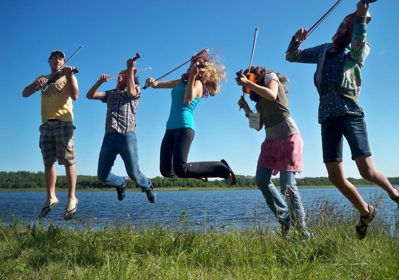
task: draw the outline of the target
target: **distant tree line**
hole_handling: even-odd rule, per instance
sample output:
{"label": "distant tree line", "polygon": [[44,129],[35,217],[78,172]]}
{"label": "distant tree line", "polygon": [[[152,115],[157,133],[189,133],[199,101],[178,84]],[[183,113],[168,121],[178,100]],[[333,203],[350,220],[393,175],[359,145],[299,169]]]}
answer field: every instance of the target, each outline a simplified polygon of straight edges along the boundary
{"label": "distant tree line", "polygon": [[[45,188],[45,179],[43,171],[35,173],[26,171],[10,172],[0,171],[0,189],[20,189],[41,188]],[[184,178],[176,178],[156,177],[151,179],[152,183],[155,188],[169,188],[173,187],[188,188],[200,187],[207,188],[218,188],[223,187],[228,188],[232,187],[226,180],[213,180],[206,183],[203,182],[198,179]],[[108,188],[105,184],[99,181],[96,176],[78,175],[77,182],[77,189]],[[306,177],[296,179],[298,186],[329,186],[333,184],[325,177]],[[245,188],[256,188],[256,181],[254,176],[249,176],[237,175],[237,184],[233,187]],[[348,180],[356,186],[368,186],[373,184],[363,179],[348,178]],[[56,188],[67,189],[66,176],[58,176],[57,179]],[[399,185],[399,177],[388,178],[392,185]],[[271,180],[277,187],[279,184],[279,178],[275,178]],[[135,184],[132,180],[128,188],[136,188]]]}

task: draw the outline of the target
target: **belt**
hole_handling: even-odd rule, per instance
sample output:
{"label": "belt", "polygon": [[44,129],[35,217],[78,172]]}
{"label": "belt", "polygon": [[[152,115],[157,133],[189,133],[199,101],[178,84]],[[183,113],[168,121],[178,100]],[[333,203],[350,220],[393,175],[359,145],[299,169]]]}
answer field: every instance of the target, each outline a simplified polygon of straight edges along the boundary
{"label": "belt", "polygon": [[48,119],[47,122],[47,124],[52,125],[57,125],[63,123],[63,122],[57,119]]}

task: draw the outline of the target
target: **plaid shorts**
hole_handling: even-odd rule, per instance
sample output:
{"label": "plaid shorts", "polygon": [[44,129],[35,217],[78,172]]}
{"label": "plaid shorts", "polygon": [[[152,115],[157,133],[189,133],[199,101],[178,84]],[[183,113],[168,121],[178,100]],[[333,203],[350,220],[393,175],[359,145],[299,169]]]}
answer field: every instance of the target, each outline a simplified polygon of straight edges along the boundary
{"label": "plaid shorts", "polygon": [[70,166],[76,164],[74,146],[74,141],[73,136],[75,127],[74,127],[72,122],[51,121],[51,122],[44,123],[39,127],[40,132],[40,136],[39,145],[42,153],[44,166],[56,162],[57,158],[60,165],[66,165]]}

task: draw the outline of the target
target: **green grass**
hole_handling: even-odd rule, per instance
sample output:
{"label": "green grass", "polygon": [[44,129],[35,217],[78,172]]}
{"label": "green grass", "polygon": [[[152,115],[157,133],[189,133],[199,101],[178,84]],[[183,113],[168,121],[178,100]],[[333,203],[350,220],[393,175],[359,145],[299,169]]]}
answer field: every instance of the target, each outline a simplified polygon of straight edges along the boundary
{"label": "green grass", "polygon": [[[352,209],[340,209],[336,206],[324,202],[309,213],[309,229],[314,237],[304,243],[296,231],[292,230],[289,237],[284,237],[267,225],[242,231],[236,229],[222,230],[213,230],[206,225],[199,231],[190,230],[184,211],[180,220],[181,227],[167,228],[163,226],[130,226],[111,226],[102,231],[90,229],[80,230],[70,230],[60,225],[51,224],[46,226],[42,223],[32,226],[23,221],[14,221],[10,226],[0,222],[0,279],[399,279],[399,231],[392,232],[392,226],[376,217],[365,240],[357,240],[354,227],[358,217]],[[392,223],[398,224],[398,219]]]}

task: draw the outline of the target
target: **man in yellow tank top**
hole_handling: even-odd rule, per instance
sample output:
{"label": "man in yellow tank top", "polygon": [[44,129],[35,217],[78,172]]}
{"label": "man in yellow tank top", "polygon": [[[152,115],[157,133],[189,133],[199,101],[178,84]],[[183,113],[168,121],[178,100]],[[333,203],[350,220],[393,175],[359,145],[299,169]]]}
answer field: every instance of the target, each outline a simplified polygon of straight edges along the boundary
{"label": "man in yellow tank top", "polygon": [[42,75],[37,78],[23,90],[22,97],[28,97],[41,89],[41,110],[42,124],[40,127],[40,138],[39,143],[43,157],[43,161],[45,168],[45,174],[47,193],[47,198],[44,206],[38,217],[44,218],[59,201],[56,196],[55,190],[56,174],[55,162],[65,166],[68,188],[68,201],[63,219],[69,220],[75,215],[78,203],[78,199],[75,196],[75,192],[77,173],[75,163],[74,140],[73,136],[75,127],[73,125],[72,101],[77,100],[79,93],[77,80],[74,73],[78,72],[76,68],[69,66],[63,67],[65,63],[65,54],[59,50],[54,50],[50,55],[48,60],[51,71],[50,75]]}

